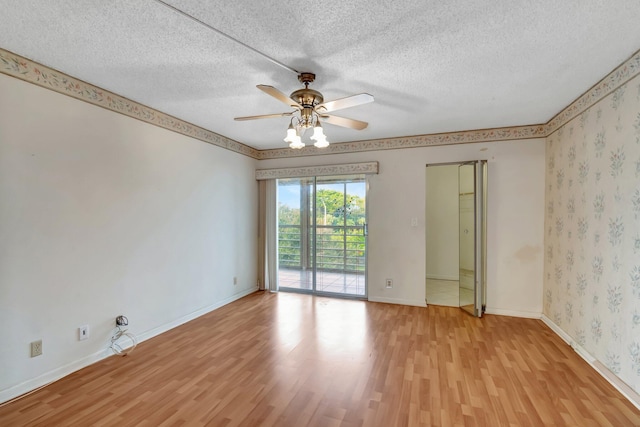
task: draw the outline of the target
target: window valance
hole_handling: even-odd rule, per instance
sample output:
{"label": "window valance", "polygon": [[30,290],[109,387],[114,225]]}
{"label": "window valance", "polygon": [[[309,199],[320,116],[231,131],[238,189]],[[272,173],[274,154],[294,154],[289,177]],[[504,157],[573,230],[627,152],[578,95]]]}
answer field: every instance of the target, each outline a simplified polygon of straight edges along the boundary
{"label": "window valance", "polygon": [[261,180],[318,176],[346,175],[359,174],[378,174],[378,170],[379,166],[377,161],[371,162],[356,163],[332,165],[310,166],[287,168],[265,169],[260,169],[256,170],[256,179]]}

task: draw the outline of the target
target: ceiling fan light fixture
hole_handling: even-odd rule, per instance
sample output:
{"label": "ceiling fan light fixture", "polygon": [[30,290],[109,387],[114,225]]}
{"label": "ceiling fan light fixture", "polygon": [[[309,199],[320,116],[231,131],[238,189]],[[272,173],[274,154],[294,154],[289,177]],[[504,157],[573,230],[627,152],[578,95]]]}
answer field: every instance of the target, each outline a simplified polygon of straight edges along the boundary
{"label": "ceiling fan light fixture", "polygon": [[329,143],[325,136],[321,138],[317,139],[315,143],[314,144],[315,147],[320,148],[325,148],[329,146]]}
{"label": "ceiling fan light fixture", "polygon": [[302,149],[305,145],[301,140],[300,136],[299,136],[297,131],[291,122],[288,128],[286,138],[285,136],[284,141],[289,143],[290,148],[297,149]]}
{"label": "ceiling fan light fixture", "polygon": [[320,123],[319,117],[317,117],[313,130],[313,133],[310,139],[315,141],[314,146],[318,148],[325,148],[329,146],[329,143],[323,131],[322,127]]}
{"label": "ceiling fan light fixture", "polygon": [[326,138],[320,123],[320,113],[326,122],[335,125],[357,130],[365,129],[368,125],[366,122],[328,114],[327,113],[368,103],[374,100],[370,94],[363,93],[325,102],[321,93],[308,87],[315,79],[315,73],[301,72],[298,77],[299,81],[306,87],[297,90],[288,95],[270,85],[257,85],[258,89],[294,109],[288,112],[254,116],[236,117],[235,120],[239,121],[279,117],[286,116],[292,117],[284,140],[292,149],[300,149],[306,146],[300,139],[308,129],[313,128],[313,133],[310,138],[317,148],[324,148],[329,146],[329,142]]}
{"label": "ceiling fan light fixture", "polygon": [[317,140],[325,137],[321,124],[319,120],[320,119],[316,119],[316,122],[313,128],[313,133],[311,137],[309,137],[313,140]]}
{"label": "ceiling fan light fixture", "polygon": [[295,140],[290,142],[289,147],[293,149],[301,149],[305,147],[305,145],[301,140],[299,136],[297,136]]}
{"label": "ceiling fan light fixture", "polygon": [[292,123],[290,123],[289,127],[288,127],[286,136],[284,140],[286,142],[288,142],[297,136],[297,132]]}

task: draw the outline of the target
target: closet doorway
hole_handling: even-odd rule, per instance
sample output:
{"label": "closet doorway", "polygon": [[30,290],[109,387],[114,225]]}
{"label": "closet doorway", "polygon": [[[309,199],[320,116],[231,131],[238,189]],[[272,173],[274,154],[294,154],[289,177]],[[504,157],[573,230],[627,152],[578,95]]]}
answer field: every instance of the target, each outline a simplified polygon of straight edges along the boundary
{"label": "closet doorway", "polygon": [[461,163],[427,165],[426,172],[426,300],[427,304],[459,307],[471,314],[480,317],[484,311],[485,304],[486,262],[486,221],[487,167],[486,160]]}

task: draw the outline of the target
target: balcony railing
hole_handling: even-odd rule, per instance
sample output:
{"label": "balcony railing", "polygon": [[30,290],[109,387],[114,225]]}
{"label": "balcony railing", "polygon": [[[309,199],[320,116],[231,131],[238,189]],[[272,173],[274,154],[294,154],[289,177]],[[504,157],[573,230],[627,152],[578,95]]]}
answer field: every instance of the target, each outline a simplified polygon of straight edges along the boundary
{"label": "balcony railing", "polygon": [[[365,238],[362,226],[343,226],[317,225],[316,230],[316,260],[318,270],[351,273],[363,273],[365,269]],[[278,231],[279,247],[279,265],[284,268],[301,269],[302,267],[313,268],[313,257],[309,255],[307,260],[303,258],[302,228],[298,225],[279,225]],[[311,246],[313,236],[309,235],[307,245]]]}

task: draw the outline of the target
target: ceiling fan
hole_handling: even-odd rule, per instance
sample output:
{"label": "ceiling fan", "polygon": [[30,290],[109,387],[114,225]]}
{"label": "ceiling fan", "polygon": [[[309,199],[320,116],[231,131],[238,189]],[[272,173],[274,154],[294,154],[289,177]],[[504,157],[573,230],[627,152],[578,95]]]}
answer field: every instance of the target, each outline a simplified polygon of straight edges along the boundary
{"label": "ceiling fan", "polygon": [[325,102],[321,93],[308,87],[315,79],[315,74],[304,72],[298,75],[298,80],[306,87],[293,92],[288,96],[274,87],[266,85],[257,85],[257,88],[294,109],[289,112],[252,116],[236,117],[235,120],[240,121],[288,116],[292,116],[285,141],[290,143],[290,147],[296,149],[304,148],[305,144],[301,141],[301,137],[308,128],[314,129],[311,139],[315,141],[314,145],[319,148],[326,148],[329,144],[322,130],[320,120],[330,124],[358,130],[364,129],[368,126],[367,122],[327,114],[331,112],[373,102],[373,95],[362,93],[331,101]]}

